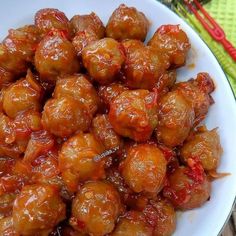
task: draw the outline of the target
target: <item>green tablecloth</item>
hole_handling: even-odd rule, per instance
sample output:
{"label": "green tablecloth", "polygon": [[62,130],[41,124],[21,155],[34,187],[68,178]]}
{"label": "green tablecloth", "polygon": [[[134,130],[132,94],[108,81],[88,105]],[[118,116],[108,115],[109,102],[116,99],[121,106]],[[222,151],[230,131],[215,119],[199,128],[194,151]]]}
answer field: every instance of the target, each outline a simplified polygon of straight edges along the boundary
{"label": "green tablecloth", "polygon": [[[207,4],[205,6],[206,9],[214,19],[221,25],[225,32],[227,37],[232,43],[236,48],[236,0],[212,0]],[[236,95],[236,77],[234,78],[228,76],[235,93]],[[227,57],[231,59],[224,51],[223,47],[219,47],[219,50],[223,52]],[[232,65],[236,67],[236,63],[232,61],[234,64]],[[212,44],[217,44],[213,41],[212,39]]]}

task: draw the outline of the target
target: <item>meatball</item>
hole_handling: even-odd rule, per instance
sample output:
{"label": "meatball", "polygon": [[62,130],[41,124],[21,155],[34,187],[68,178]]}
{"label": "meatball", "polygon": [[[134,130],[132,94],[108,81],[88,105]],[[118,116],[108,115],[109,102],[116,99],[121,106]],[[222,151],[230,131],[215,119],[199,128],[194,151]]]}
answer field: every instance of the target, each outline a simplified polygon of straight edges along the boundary
{"label": "meatball", "polygon": [[115,188],[111,184],[104,182],[99,181],[95,182],[89,182],[85,184],[77,194],[72,204],[72,217],[70,220],[71,225],[77,230],[90,235],[98,236],[103,235],[110,233],[113,229],[116,221],[118,217],[122,210],[122,207],[119,195]]}
{"label": "meatball", "polygon": [[65,14],[57,9],[49,8],[44,8],[46,9],[42,9],[36,12],[35,17],[35,24],[40,30],[43,35],[45,35],[51,31],[55,30],[59,30],[65,33],[65,35],[69,36],[70,34],[69,25],[69,21]]}
{"label": "meatball", "polygon": [[156,97],[155,93],[150,92],[146,90],[135,90],[131,91],[124,91],[113,100],[110,105],[109,118],[111,124],[115,132],[125,137],[128,137],[138,142],[143,142],[148,140],[157,124],[157,104]]}
{"label": "meatball", "polygon": [[46,154],[49,154],[50,150],[52,150],[54,146],[55,142],[55,141],[52,135],[48,132],[44,130],[39,130],[41,131],[34,132],[31,134],[30,139],[27,146],[27,149],[26,149],[23,161],[28,164],[32,164],[37,161],[36,160],[38,157],[43,156]]}
{"label": "meatball", "polygon": [[193,125],[195,115],[194,111],[192,107],[185,98],[182,94],[177,91],[172,91],[163,96],[159,102],[159,106],[158,117],[159,121],[157,127],[157,137],[158,141],[163,142],[166,146],[170,147],[174,147],[182,144],[187,137]]}
{"label": "meatball", "polygon": [[160,52],[160,53],[168,55],[171,67],[179,67],[184,65],[186,60],[187,52],[189,51],[190,47],[190,43],[188,38],[185,32],[181,29],[180,29],[179,25],[162,25],[155,33],[151,39],[148,43],[148,45],[154,48]]}
{"label": "meatball", "polygon": [[52,186],[46,185],[31,185],[29,186],[25,186],[17,197],[14,203],[13,210],[13,223],[14,227],[19,234],[24,235],[33,235],[40,232],[50,233],[54,227],[61,221],[65,218],[65,214],[66,208],[60,197],[56,188]]}
{"label": "meatball", "polygon": [[103,85],[99,87],[98,92],[99,95],[103,103],[109,108],[109,105],[114,98],[115,98],[124,91],[128,90],[129,89],[120,83],[113,83],[108,85],[107,86]]}
{"label": "meatball", "polygon": [[0,235],[5,236],[19,236],[21,235],[17,233],[14,228],[13,223],[13,218],[9,216],[9,217],[4,218],[0,219]]}
{"label": "meatball", "polygon": [[58,76],[66,74],[71,74],[79,71],[79,62],[76,55],[76,52],[71,42],[66,39],[58,34],[57,34],[50,36],[52,35],[45,36],[38,46],[35,55],[35,64],[36,68],[40,75],[40,79],[47,82],[54,83],[56,82]]}
{"label": "meatball", "polygon": [[9,84],[12,80],[26,72],[30,62],[33,62],[33,58],[36,47],[41,37],[40,37],[38,28],[32,25],[28,25],[21,28],[9,30],[9,34],[3,41],[0,45],[0,89],[4,86]]}
{"label": "meatball", "polygon": [[19,80],[18,81],[14,83],[5,90],[3,96],[3,109],[8,116],[12,118],[14,118],[20,113],[24,111],[31,110],[40,111],[41,107],[41,104],[40,104],[43,93],[43,89],[39,83],[34,79],[32,73],[28,71],[26,78]]}
{"label": "meatball", "polygon": [[22,153],[24,152],[26,148],[32,132],[38,131],[42,129],[41,120],[41,113],[34,111],[30,110],[19,114],[12,123],[12,129],[14,137],[14,141],[17,145],[19,149]]}
{"label": "meatball", "polygon": [[106,180],[110,182],[116,188],[120,194],[123,203],[124,202],[126,204],[129,197],[133,192],[126,184],[123,177],[122,176],[118,168],[119,167],[112,167],[106,170],[106,176],[107,174]]}
{"label": "meatball", "polygon": [[5,69],[0,67],[0,91],[3,88],[8,87],[14,79],[14,74],[10,72]]}
{"label": "meatball", "polygon": [[126,158],[120,166],[122,175],[125,181],[132,190],[137,193],[141,192],[145,192],[156,193],[160,191],[162,187],[165,177],[166,173],[166,169],[167,163],[163,154],[154,144],[140,144],[129,148]]}
{"label": "meatball", "polygon": [[132,7],[127,7],[126,5],[122,4],[112,13],[112,14],[110,18],[106,27],[106,33],[107,37],[110,37],[118,40],[129,39],[135,39],[143,41],[145,40],[149,27],[149,22],[145,15],[141,12],[139,12],[136,8]]}
{"label": "meatball", "polygon": [[0,156],[6,156],[14,158],[19,158],[20,156],[25,150],[30,137],[30,134],[33,132],[41,129],[41,117],[40,113],[35,111],[30,110],[19,114],[14,120],[9,119],[8,117],[1,113],[0,116]]}
{"label": "meatball", "polygon": [[169,64],[165,55],[157,52],[157,51],[150,47],[142,45],[132,42],[130,45],[129,42],[124,42],[124,46],[126,54],[126,58],[124,68],[125,81],[128,87],[132,88],[153,89],[156,83],[158,83],[162,78],[165,71],[169,66]]}
{"label": "meatball", "polygon": [[[12,213],[12,211],[13,203],[16,197],[16,194],[12,193],[5,193],[0,196],[0,218],[6,217],[11,215]],[[0,231],[1,233],[1,229]],[[9,166],[8,167],[9,169]]]}
{"label": "meatball", "polygon": [[143,211],[147,221],[154,227],[153,236],[171,236],[174,232],[176,228],[176,215],[175,211],[173,207],[168,200],[160,197],[158,197],[156,201],[151,200],[149,204],[148,203]]}
{"label": "meatball", "polygon": [[69,137],[78,130],[83,131],[89,130],[88,129],[92,119],[91,115],[85,105],[79,101],[76,100],[71,97],[67,96],[68,97],[62,97],[54,99],[54,98],[47,101],[44,108],[42,115],[42,123],[44,128],[49,131],[53,134],[60,137]]}
{"label": "meatball", "polygon": [[101,84],[106,84],[113,81],[120,70],[123,63],[125,59],[124,51],[122,45],[113,39],[109,38],[103,38],[103,39],[91,43],[83,49],[82,54],[83,63],[85,67],[93,78]]}
{"label": "meatball", "polygon": [[[214,84],[212,80],[208,74],[201,73],[202,75],[199,74],[198,77],[194,80],[192,79],[186,82],[177,83],[174,87],[174,90],[177,90],[182,93],[187,100],[191,103],[194,109],[195,113],[195,119],[197,123],[201,121],[206,115],[208,111],[210,106],[213,102],[213,100],[210,95],[210,94],[214,89]],[[205,87],[209,87],[209,94],[208,92],[208,88]],[[200,81],[199,80],[200,77],[202,77]],[[204,86],[202,89],[202,85]],[[204,90],[207,89],[207,91]]]}
{"label": "meatball", "polygon": [[34,56],[35,51],[37,46],[41,39],[40,32],[38,28],[34,25],[27,25],[25,26],[17,29],[13,29],[9,30],[9,33],[7,37],[3,40],[3,44],[5,44],[8,50],[14,52],[14,51],[18,53],[22,62],[26,61],[27,62],[33,62]]}
{"label": "meatball", "polygon": [[172,89],[175,84],[177,78],[177,74],[176,70],[168,70],[170,71],[166,71],[164,75],[158,80],[155,86],[155,88],[158,92],[160,96],[166,92],[167,92],[171,89]]}
{"label": "meatball", "polygon": [[19,158],[22,152],[16,144],[14,143],[15,139],[14,133],[13,130],[13,125],[11,120],[6,116],[2,113],[0,113],[0,156],[5,156],[15,158]]}
{"label": "meatball", "polygon": [[[17,76],[19,76],[26,71],[28,67],[28,63],[26,61],[22,61],[22,60],[20,52],[7,48],[7,46],[2,43],[0,43],[0,67],[5,70],[5,71],[10,73],[13,78],[14,78]],[[8,75],[9,77],[9,74]]]}
{"label": "meatball", "polygon": [[77,191],[78,183],[84,181],[89,180],[93,180],[102,179],[105,177],[104,166],[105,162],[102,158],[98,158],[100,154],[104,151],[104,148],[100,142],[96,140],[93,134],[87,133],[88,134],[79,133],[66,141],[63,145],[59,154],[59,167],[62,173],[63,179],[67,186],[70,191]]}
{"label": "meatball", "polygon": [[87,31],[80,31],[79,33],[78,31],[72,41],[72,43],[74,47],[78,57],[81,57],[82,55],[82,50],[90,43],[99,40],[99,38],[93,32]]}
{"label": "meatball", "polygon": [[12,120],[8,117],[2,113],[0,113],[0,140],[1,142],[10,143],[13,141],[14,141],[13,130],[12,124]]}
{"label": "meatball", "polygon": [[164,187],[163,192],[164,197],[168,198],[175,207],[176,208],[182,210],[187,210],[199,207],[205,203],[210,197],[211,185],[204,172],[203,168],[198,163],[194,166],[190,167],[182,167],[182,166],[178,168],[169,176],[168,181],[168,185]]}
{"label": "meatball", "polygon": [[75,74],[77,75],[66,76],[62,78],[57,81],[53,96],[56,98],[67,96],[74,98],[74,99],[79,101],[84,104],[92,115],[96,112],[99,106],[100,100],[95,89],[91,83],[90,84],[89,79],[86,75],[80,74]]}
{"label": "meatball", "polygon": [[70,21],[70,25],[72,29],[74,34],[76,34],[79,32],[92,33],[97,37],[95,38],[100,39],[104,37],[105,33],[105,28],[102,22],[98,16],[93,12],[88,15],[74,15]]}
{"label": "meatball", "polygon": [[93,119],[92,124],[92,131],[96,138],[101,141],[105,148],[109,150],[109,149],[120,148],[122,145],[122,141],[121,137],[117,134],[116,134],[111,125],[107,115],[103,114],[105,115],[98,115]]}
{"label": "meatball", "polygon": [[152,227],[147,223],[144,216],[141,212],[135,211],[129,211],[123,217],[119,218],[118,224],[116,226],[114,232],[110,235],[113,236],[122,236],[126,235],[139,236],[151,236],[153,235],[152,231],[153,231]]}
{"label": "meatball", "polygon": [[184,143],[184,144],[180,151],[181,159],[186,163],[193,161],[197,158],[201,163],[204,169],[208,171],[212,170],[216,170],[219,164],[221,156],[223,151],[220,143],[220,139],[216,129],[214,129],[210,131],[206,130],[202,131],[201,130],[195,133],[191,139]]}

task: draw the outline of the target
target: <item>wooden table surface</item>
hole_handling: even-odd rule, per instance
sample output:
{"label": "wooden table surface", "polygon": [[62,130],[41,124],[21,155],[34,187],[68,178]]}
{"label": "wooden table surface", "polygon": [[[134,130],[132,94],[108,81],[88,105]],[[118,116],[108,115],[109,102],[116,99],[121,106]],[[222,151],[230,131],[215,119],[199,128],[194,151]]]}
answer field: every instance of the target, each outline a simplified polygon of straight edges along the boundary
{"label": "wooden table surface", "polygon": [[236,234],[236,206],[235,206],[231,216],[227,224],[226,225],[222,234],[222,236],[235,236]]}

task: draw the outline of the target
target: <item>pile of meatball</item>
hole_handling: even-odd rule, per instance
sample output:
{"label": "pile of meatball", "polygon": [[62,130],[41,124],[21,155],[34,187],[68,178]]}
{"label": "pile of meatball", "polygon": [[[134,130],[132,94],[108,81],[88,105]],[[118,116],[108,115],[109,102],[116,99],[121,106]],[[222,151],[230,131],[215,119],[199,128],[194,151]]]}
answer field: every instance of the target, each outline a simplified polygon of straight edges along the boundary
{"label": "pile of meatball", "polygon": [[95,13],[73,16],[70,21],[63,12],[51,8],[39,10],[35,15],[34,24],[11,30],[0,45],[0,236],[100,236],[104,235],[117,236],[170,236],[176,229],[176,210],[184,211],[202,206],[210,198],[211,182],[216,175],[222,152],[217,129],[208,130],[206,126],[201,125],[213,101],[211,94],[215,88],[211,77],[206,73],[200,73],[188,81],[176,83],[177,69],[185,65],[187,54],[190,48],[190,43],[186,34],[179,25],[161,25],[148,42],[143,44],[151,24],[146,16],[133,7],[128,7],[122,4],[111,15],[106,27]]}

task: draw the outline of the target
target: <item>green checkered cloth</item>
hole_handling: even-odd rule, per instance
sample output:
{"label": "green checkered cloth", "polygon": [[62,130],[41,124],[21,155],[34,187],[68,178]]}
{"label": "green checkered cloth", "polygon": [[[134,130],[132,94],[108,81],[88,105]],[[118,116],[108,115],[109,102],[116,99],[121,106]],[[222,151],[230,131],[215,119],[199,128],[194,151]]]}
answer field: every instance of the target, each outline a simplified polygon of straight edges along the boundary
{"label": "green checkered cloth", "polygon": [[[206,9],[217,22],[221,25],[225,32],[227,37],[236,48],[236,0],[211,0],[205,7]],[[233,78],[233,75],[232,77],[228,76],[235,93],[236,95],[236,77]],[[219,47],[219,50],[227,57],[229,57],[222,47]],[[234,66],[236,71],[236,63],[231,60],[232,62],[232,66]]]}
{"label": "green checkered cloth", "polygon": [[[212,38],[195,17],[195,16],[187,12],[183,15],[184,8],[183,11],[180,10],[176,12],[183,17],[199,34],[205,42],[206,42],[217,58],[222,67],[226,73],[229,79],[235,93],[236,95],[236,63],[228,54],[220,44],[212,39]],[[236,48],[236,0],[212,0],[204,6],[208,12],[220,25],[224,29],[227,38]],[[181,8],[181,5],[178,6]]]}

